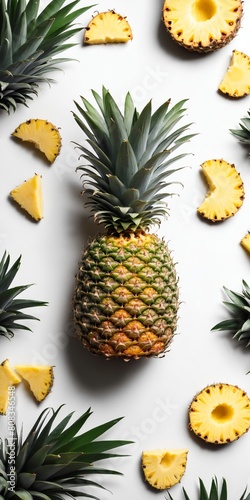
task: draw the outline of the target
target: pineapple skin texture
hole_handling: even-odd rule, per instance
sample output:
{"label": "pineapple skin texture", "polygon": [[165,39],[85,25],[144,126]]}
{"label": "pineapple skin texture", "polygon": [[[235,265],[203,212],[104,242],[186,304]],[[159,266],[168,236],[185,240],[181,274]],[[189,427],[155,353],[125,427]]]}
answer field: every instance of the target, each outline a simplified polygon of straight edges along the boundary
{"label": "pineapple skin texture", "polygon": [[83,252],[76,280],[76,286],[73,301],[73,315],[76,332],[82,343],[91,353],[103,355],[107,358],[119,357],[125,360],[156,356],[165,352],[172,340],[176,329],[179,300],[178,287],[175,267],[168,248],[164,241],[155,235],[140,232],[127,235],[98,235]]}

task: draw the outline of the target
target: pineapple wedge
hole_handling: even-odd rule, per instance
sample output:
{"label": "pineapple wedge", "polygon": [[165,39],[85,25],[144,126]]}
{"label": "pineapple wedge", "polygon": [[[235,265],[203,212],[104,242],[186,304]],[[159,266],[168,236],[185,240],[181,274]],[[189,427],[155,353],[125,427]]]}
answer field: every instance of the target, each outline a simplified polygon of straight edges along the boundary
{"label": "pineapple wedge", "polygon": [[230,64],[218,88],[222,93],[234,98],[242,97],[246,95],[250,94],[250,57],[244,53],[236,50],[234,50],[231,59]]}
{"label": "pineapple wedge", "polygon": [[188,449],[159,449],[158,450],[148,451],[144,451],[142,454],[142,466],[145,478],[146,481],[154,488],[161,490],[167,489],[178,483],[181,479],[186,469]]}
{"label": "pineapple wedge", "polygon": [[54,376],[53,371],[53,367],[45,365],[16,365],[15,368],[16,371],[28,384],[32,393],[37,401],[40,402],[44,400],[51,390],[53,383]]}
{"label": "pineapple wedge", "polygon": [[21,381],[21,379],[10,366],[9,361],[7,358],[0,366],[0,414],[6,415],[7,409],[8,409],[9,397],[9,387],[13,386],[14,385],[18,385]]}
{"label": "pineapple wedge", "polygon": [[61,146],[61,137],[58,129],[51,123],[45,120],[39,119],[31,119],[19,125],[11,135],[25,141],[34,143],[35,147],[45,154],[50,163],[53,163],[60,152]]}
{"label": "pineapple wedge", "polygon": [[248,232],[241,240],[241,242],[240,242],[243,247],[246,251],[250,253],[250,232]]}
{"label": "pineapple wedge", "polygon": [[93,17],[86,28],[84,38],[84,43],[91,45],[97,44],[118,43],[125,43],[132,40],[133,36],[131,28],[126,18],[112,10],[108,11],[99,13]]}
{"label": "pineapple wedge", "polygon": [[198,394],[194,398],[189,408],[189,428],[200,438],[207,442],[215,444],[224,444],[229,443],[238,439],[250,428],[250,400],[245,391],[236,386],[223,383],[210,385],[206,387]]}
{"label": "pineapple wedge", "polygon": [[35,174],[34,176],[12,190],[10,194],[13,200],[17,202],[23,209],[31,215],[31,217],[37,221],[41,220],[43,217],[43,201],[42,188],[41,175]]}
{"label": "pineapple wedge", "polygon": [[240,175],[236,170],[234,165],[227,162],[224,160],[221,159],[217,160],[209,160],[203,163],[201,166],[207,182],[209,189],[205,198],[201,205],[197,209],[199,214],[212,222],[221,221],[234,215],[239,209],[242,206],[244,198],[244,186]]}

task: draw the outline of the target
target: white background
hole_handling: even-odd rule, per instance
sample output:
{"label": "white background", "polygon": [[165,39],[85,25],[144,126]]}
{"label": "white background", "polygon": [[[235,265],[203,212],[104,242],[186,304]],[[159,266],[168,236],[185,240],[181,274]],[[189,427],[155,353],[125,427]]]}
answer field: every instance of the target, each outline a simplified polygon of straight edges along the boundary
{"label": "white background", "polygon": [[[211,332],[211,327],[228,315],[223,305],[223,285],[240,293],[242,278],[249,282],[250,259],[239,242],[250,228],[250,162],[247,150],[228,131],[236,127],[250,106],[250,97],[234,100],[218,94],[217,88],[229,64],[233,48],[249,53],[250,4],[245,2],[241,29],[235,39],[227,46],[212,54],[204,55],[192,54],[171,42],[161,19],[162,0],[102,1],[78,19],[82,27],[86,26],[95,10],[114,9],[129,19],[134,35],[133,41],[123,45],[81,46],[84,30],[73,39],[78,45],[64,54],[78,60],[62,65],[62,70],[52,74],[57,83],[40,86],[39,96],[29,103],[29,109],[21,105],[15,114],[0,113],[1,186],[0,191],[0,250],[10,252],[12,262],[22,253],[22,264],[14,284],[35,283],[23,296],[48,301],[50,306],[32,311],[41,321],[29,323],[34,333],[18,331],[12,340],[0,339],[1,362],[7,357],[12,365],[23,363],[46,363],[55,365],[55,378],[53,390],[46,400],[38,406],[23,385],[17,388],[17,426],[23,423],[25,434],[42,409],[51,406],[55,408],[65,402],[61,415],[74,411],[77,417],[91,405],[93,412],[88,427],[119,416],[125,417],[106,437],[113,439],[131,439],[136,443],[123,451],[131,455],[108,464],[124,473],[124,477],[103,478],[102,483],[114,493],[99,492],[102,500],[113,498],[118,500],[165,498],[164,492],[158,493],[146,485],[142,476],[140,463],[142,450],[161,448],[189,448],[186,472],[181,483],[170,490],[175,500],[183,499],[182,486],[186,488],[192,498],[196,499],[199,476],[208,487],[213,476],[228,479],[229,500],[239,498],[250,479],[250,433],[228,446],[212,447],[194,438],[187,429],[188,406],[195,394],[208,384],[222,382],[238,385],[250,394],[250,361],[249,350],[243,349],[225,333]],[[170,97],[173,104],[184,98],[188,98],[187,113],[181,124],[192,122],[191,131],[198,134],[181,150],[192,153],[184,160],[189,166],[175,176],[185,187],[175,187],[178,195],[169,200],[170,218],[163,222],[158,234],[164,237],[172,250],[179,277],[181,302],[177,334],[169,351],[164,358],[125,362],[117,360],[108,362],[87,352],[71,332],[71,305],[75,276],[82,248],[99,230],[90,218],[81,195],[80,172],[75,171],[80,162],[72,141],[84,143],[85,136],[73,120],[74,100],[80,102],[80,94],[92,100],[90,88],[100,92],[103,83],[121,105],[128,89],[140,110],[152,98],[155,108]],[[197,217],[197,208],[204,198],[207,188],[201,173],[201,163],[212,158],[222,158],[235,165],[242,177],[245,187],[245,199],[242,207],[236,215],[220,224],[209,224]],[[30,118],[47,119],[60,128],[63,145],[60,155],[52,166],[48,166],[40,153],[11,138],[11,134],[19,124]],[[45,213],[42,222],[33,222],[10,201],[8,192],[36,173],[42,175]],[[7,417],[0,417],[0,436],[7,435]]]}

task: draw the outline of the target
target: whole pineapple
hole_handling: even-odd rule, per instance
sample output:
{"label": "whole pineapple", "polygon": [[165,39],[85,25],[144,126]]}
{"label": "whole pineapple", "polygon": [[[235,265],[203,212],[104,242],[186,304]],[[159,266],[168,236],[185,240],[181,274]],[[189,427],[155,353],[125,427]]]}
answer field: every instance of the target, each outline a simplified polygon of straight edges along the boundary
{"label": "whole pineapple", "polygon": [[[120,417],[89,429],[84,432],[80,432],[92,413],[90,408],[71,424],[72,413],[64,416],[60,422],[56,422],[61,406],[57,410],[45,409],[39,416],[25,439],[23,439],[22,432],[18,433],[13,419],[9,419],[8,427],[9,437],[5,440],[0,438],[0,499],[11,500],[25,499],[62,500],[85,497],[99,500],[99,496],[94,496],[87,492],[94,487],[105,489],[101,482],[105,474],[121,474],[112,468],[95,465],[99,460],[109,460],[122,456],[114,450],[130,443],[127,441],[98,439],[120,421]],[[101,480],[93,480],[93,475],[99,476]],[[14,392],[9,395],[14,398]]]}
{"label": "whole pineapple", "polygon": [[178,295],[178,283],[175,267],[166,243],[156,235],[148,232],[151,226],[160,223],[160,218],[167,215],[167,207],[164,198],[169,195],[167,177],[180,168],[172,169],[172,164],[186,155],[173,156],[171,153],[189,139],[192,135],[183,135],[189,125],[174,128],[185,112],[184,99],[169,110],[170,101],[165,102],[152,114],[150,101],[139,114],[136,109],[130,94],[125,97],[124,113],[122,113],[110,93],[103,87],[102,96],[92,91],[99,110],[82,97],[83,107],[76,103],[77,108],[81,116],[74,114],[75,119],[87,136],[87,141],[92,150],[77,144],[89,165],[78,167],[83,173],[83,184],[96,221],[105,225],[106,233],[98,236],[84,249],[77,276],[73,304],[73,312],[76,331],[84,346],[93,353],[103,355],[108,358],[117,357],[125,359],[155,356],[165,352],[169,346],[176,329],[179,300]]}
{"label": "whole pineapple", "polygon": [[9,113],[11,109],[15,111],[18,103],[27,105],[27,101],[37,94],[38,86],[43,81],[52,82],[51,78],[44,75],[55,69],[62,62],[68,60],[64,58],[57,58],[57,54],[75,44],[63,43],[83,28],[74,26],[74,21],[90,7],[86,7],[71,11],[80,0],[72,2],[63,7],[65,0],[53,0],[39,13],[40,0],[16,0],[0,0],[0,108],[5,110]]}

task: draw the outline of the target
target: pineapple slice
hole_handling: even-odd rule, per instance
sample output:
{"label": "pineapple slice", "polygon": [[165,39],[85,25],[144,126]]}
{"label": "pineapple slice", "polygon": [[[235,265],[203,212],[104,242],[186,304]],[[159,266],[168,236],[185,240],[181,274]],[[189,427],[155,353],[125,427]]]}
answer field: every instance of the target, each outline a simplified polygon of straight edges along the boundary
{"label": "pineapple slice", "polygon": [[200,393],[196,395],[191,404],[189,410],[189,428],[200,438],[207,442],[215,444],[225,444],[236,440],[242,436],[250,427],[250,400],[245,391],[236,386],[223,383],[210,385],[204,388]]}
{"label": "pineapple slice", "polygon": [[53,373],[53,367],[45,365],[16,365],[15,369],[20,376],[27,382],[36,400],[39,402],[43,401],[50,392],[53,385],[54,374]]}
{"label": "pineapple slice", "polygon": [[45,154],[50,163],[53,163],[57,156],[59,155],[61,147],[61,137],[58,129],[51,123],[45,120],[39,119],[31,119],[19,125],[11,135],[22,140],[34,143],[35,147]]}
{"label": "pineapple slice", "polygon": [[43,201],[42,190],[41,175],[35,174],[34,176],[17,187],[11,191],[10,196],[27,212],[37,221],[41,220],[43,217]]}
{"label": "pineapple slice", "polygon": [[240,242],[243,247],[246,251],[250,253],[250,232],[248,232],[241,240],[241,242]]}
{"label": "pineapple slice", "polygon": [[243,10],[242,4],[242,0],[204,0],[165,0],[163,6],[163,21],[172,39],[187,50],[207,53],[222,48],[232,40],[240,27]]}
{"label": "pineapple slice", "polygon": [[19,384],[21,381],[21,379],[10,366],[9,361],[7,358],[0,366],[0,414],[1,414],[5,415],[7,411],[9,400],[9,387],[15,385]]}
{"label": "pineapple slice", "polygon": [[250,57],[244,53],[234,50],[231,59],[229,67],[222,80],[218,88],[223,93],[231,97],[238,98],[250,94]]}
{"label": "pineapple slice", "polygon": [[85,44],[96,44],[119,43],[125,43],[133,38],[132,30],[126,18],[117,13],[113,10],[105,12],[102,12],[93,17],[86,28],[84,39]]}
{"label": "pineapple slice", "polygon": [[181,479],[186,469],[188,449],[158,449],[158,450],[148,451],[144,451],[142,454],[142,467],[146,481],[153,487],[159,490],[167,489],[178,483]]}
{"label": "pineapple slice", "polygon": [[236,170],[234,165],[221,159],[219,160],[209,160],[203,163],[201,166],[209,187],[208,192],[203,202],[198,208],[198,213],[207,219],[214,222],[221,221],[234,215],[239,209],[242,206],[244,198],[244,186],[240,175]]}

